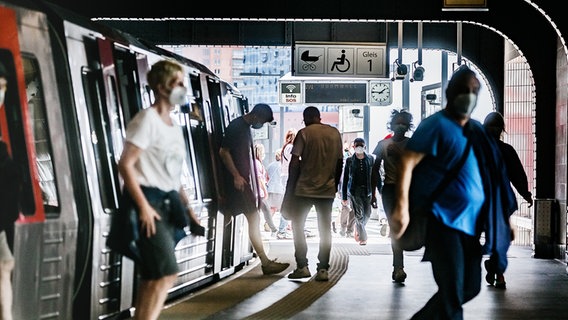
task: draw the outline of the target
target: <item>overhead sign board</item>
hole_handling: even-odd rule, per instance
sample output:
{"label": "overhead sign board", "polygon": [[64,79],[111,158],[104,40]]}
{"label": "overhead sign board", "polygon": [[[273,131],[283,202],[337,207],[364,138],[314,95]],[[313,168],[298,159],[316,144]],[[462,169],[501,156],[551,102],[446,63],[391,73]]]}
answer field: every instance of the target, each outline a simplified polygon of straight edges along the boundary
{"label": "overhead sign board", "polygon": [[294,67],[292,72],[294,76],[341,77],[384,78],[388,78],[388,73],[386,51],[386,43],[346,43],[324,42],[296,42],[294,46]]}
{"label": "overhead sign board", "polygon": [[325,78],[303,77],[294,77],[289,73],[278,80],[279,100],[279,104],[284,105],[302,104],[319,105],[355,105],[386,106],[392,104],[392,81],[389,79],[378,79],[374,78],[368,79],[352,78]]}

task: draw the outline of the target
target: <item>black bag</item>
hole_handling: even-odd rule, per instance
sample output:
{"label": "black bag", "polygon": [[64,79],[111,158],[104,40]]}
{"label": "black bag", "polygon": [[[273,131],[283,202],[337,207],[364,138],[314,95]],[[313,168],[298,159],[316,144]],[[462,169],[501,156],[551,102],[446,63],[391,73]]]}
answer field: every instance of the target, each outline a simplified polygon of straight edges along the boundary
{"label": "black bag", "polygon": [[106,242],[107,246],[114,251],[131,259],[136,262],[142,261],[141,260],[140,252],[137,245],[137,242],[140,236],[139,231],[138,213],[137,212],[133,201],[128,192],[124,189],[121,197],[118,211],[112,214],[110,229]]}
{"label": "black bag", "polygon": [[281,205],[280,212],[283,218],[287,220],[291,220],[293,215],[298,211],[295,207],[296,199],[293,188],[289,188],[292,190],[287,189],[284,194],[282,203]]}
{"label": "black bag", "polygon": [[464,152],[459,161],[444,177],[437,187],[432,193],[425,204],[412,208],[412,204],[409,213],[410,216],[409,223],[405,231],[399,239],[395,240],[398,247],[405,251],[414,251],[423,247],[425,243],[428,219],[431,212],[432,205],[437,197],[446,186],[455,178],[465,162],[470,149],[471,142],[469,138],[464,151]]}
{"label": "black bag", "polygon": [[414,210],[410,211],[410,219],[407,228],[400,238],[396,240],[396,245],[401,249],[405,251],[414,251],[420,249],[424,246],[426,237],[428,216],[430,213],[430,206],[423,206]]}

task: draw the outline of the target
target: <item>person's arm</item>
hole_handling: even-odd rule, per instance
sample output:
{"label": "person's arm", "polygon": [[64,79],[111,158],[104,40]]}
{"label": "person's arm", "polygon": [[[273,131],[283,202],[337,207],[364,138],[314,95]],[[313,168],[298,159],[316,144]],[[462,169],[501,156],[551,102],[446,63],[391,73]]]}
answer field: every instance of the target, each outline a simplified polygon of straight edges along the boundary
{"label": "person's arm", "polygon": [[374,209],[378,207],[377,202],[377,198],[376,194],[378,190],[380,194],[380,191],[382,184],[381,178],[380,171],[382,160],[378,155],[377,155],[374,161],[373,165],[371,169],[372,170],[371,175],[371,182],[372,198],[371,203]]}
{"label": "person's arm", "polygon": [[300,160],[298,156],[292,154],[291,157],[289,165],[289,173],[286,188],[291,190],[295,189],[296,184],[300,174]]}
{"label": "person's arm", "polygon": [[342,197],[343,205],[347,205],[348,193],[348,185],[350,170],[350,157],[349,157],[345,159],[345,164],[343,170],[343,181],[341,190],[342,192]]}
{"label": "person's arm", "polygon": [[230,150],[222,147],[219,151],[220,156],[222,161],[233,177],[233,182],[236,189],[242,192],[247,184],[247,180],[240,175],[240,173],[236,167],[233,159],[231,155]]}
{"label": "person's arm", "polygon": [[124,181],[124,186],[137,206],[139,218],[142,230],[144,230],[147,237],[153,236],[156,232],[155,223],[155,219],[161,220],[161,217],[149,203],[146,198],[136,178],[135,164],[139,158],[143,150],[131,143],[127,141],[124,147],[118,166],[119,171]]}
{"label": "person's arm", "polygon": [[263,195],[263,199],[269,198],[268,197],[268,192],[266,184],[267,178],[266,172],[263,167],[263,164],[258,160],[256,160],[256,165],[257,177],[259,184],[259,186],[261,190]]}
{"label": "person's arm", "polygon": [[503,153],[503,156],[509,158],[506,159],[507,169],[509,179],[514,187],[521,196],[529,203],[529,207],[532,207],[533,203],[532,194],[528,188],[528,179],[523,167],[522,163],[515,149],[511,145],[507,145],[507,152]]}
{"label": "person's arm", "polygon": [[200,225],[200,222],[195,213],[192,207],[190,206],[189,201],[185,192],[181,186],[179,190],[180,197],[184,205],[187,209],[188,210],[187,212],[188,216],[194,224]]}
{"label": "person's arm", "polygon": [[400,161],[398,165],[398,180],[395,186],[396,199],[390,223],[391,233],[394,239],[399,239],[405,231],[409,222],[409,192],[413,170],[420,161],[424,158],[425,154],[407,150],[405,150],[401,155]]}

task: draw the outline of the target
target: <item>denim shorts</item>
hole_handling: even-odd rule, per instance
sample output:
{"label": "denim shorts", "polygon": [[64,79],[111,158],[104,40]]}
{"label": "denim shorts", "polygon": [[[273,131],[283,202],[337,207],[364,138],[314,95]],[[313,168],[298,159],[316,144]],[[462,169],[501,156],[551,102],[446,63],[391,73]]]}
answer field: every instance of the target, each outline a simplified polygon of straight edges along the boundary
{"label": "denim shorts", "polygon": [[153,280],[161,278],[165,276],[176,274],[178,271],[178,267],[175,254],[175,245],[174,236],[175,228],[169,220],[168,212],[153,205],[162,218],[161,220],[155,220],[156,232],[152,237],[146,237],[144,232],[140,232],[140,238],[138,241],[138,247],[140,251],[141,260],[138,266],[140,277],[145,280]]}

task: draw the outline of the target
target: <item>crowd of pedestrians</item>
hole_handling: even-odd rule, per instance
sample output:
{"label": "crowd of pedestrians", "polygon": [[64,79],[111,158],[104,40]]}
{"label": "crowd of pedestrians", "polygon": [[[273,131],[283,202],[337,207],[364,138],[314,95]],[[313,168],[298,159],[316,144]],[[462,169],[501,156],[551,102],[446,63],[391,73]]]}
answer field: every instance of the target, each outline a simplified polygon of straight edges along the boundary
{"label": "crowd of pedestrians", "polygon": [[[373,208],[378,208],[379,194],[389,226],[393,259],[392,281],[400,284],[408,278],[404,268],[404,253],[398,242],[409,224],[411,209],[421,207],[428,218],[423,260],[430,262],[438,291],[411,319],[461,319],[463,312],[462,305],[479,294],[483,253],[490,257],[484,263],[487,283],[505,289],[504,273],[507,266],[507,249],[514,235],[508,217],[518,208],[512,185],[532,207],[533,202],[526,175],[515,150],[500,139],[505,129],[503,116],[496,112],[489,114],[483,125],[470,117],[476,106],[480,83],[473,71],[463,65],[452,76],[446,89],[447,102],[445,108],[422,120],[413,135],[407,135],[413,128],[412,115],[406,110],[393,110],[388,125],[389,135],[378,142],[372,153],[367,152],[367,142],[360,136],[345,144],[337,127],[323,123],[319,109],[310,105],[303,110],[304,127],[297,131],[292,127],[286,132],[283,143],[265,168],[265,145],[253,141],[251,131],[273,121],[272,108],[266,104],[256,104],[251,111],[231,121],[226,129],[219,152],[223,168],[223,187],[220,198],[220,210],[228,216],[244,214],[248,223],[248,234],[264,275],[278,274],[288,269],[290,264],[270,259],[265,251],[261,231],[261,211],[264,219],[264,230],[277,239],[293,239],[295,268],[287,277],[293,280],[313,277],[309,267],[306,222],[309,212],[315,211],[319,241],[315,281],[328,281],[333,232],[339,227],[341,236],[352,238],[363,247],[369,240],[367,228]],[[173,62],[161,61],[154,65],[147,76],[156,99],[152,107],[139,113],[128,126],[125,148],[118,166],[125,183],[124,192],[130,196],[138,211],[142,234],[139,246],[143,257],[138,261],[141,283],[136,302],[136,318],[156,318],[176,277],[177,267],[174,252],[176,242],[170,235],[173,227],[170,214],[151,203],[152,192],[177,192],[181,185],[175,169],[161,172],[162,168],[178,168],[184,159],[181,132],[176,129],[170,117],[171,110],[185,93],[181,67]],[[427,203],[434,186],[444,180],[449,181],[438,197]],[[334,204],[340,198],[338,220],[333,220]],[[277,227],[273,220],[278,212],[280,217]],[[199,224],[190,209],[189,217]],[[179,201],[187,203],[181,191]],[[464,158],[463,167],[454,166]],[[156,136],[147,135],[151,128]]]}

